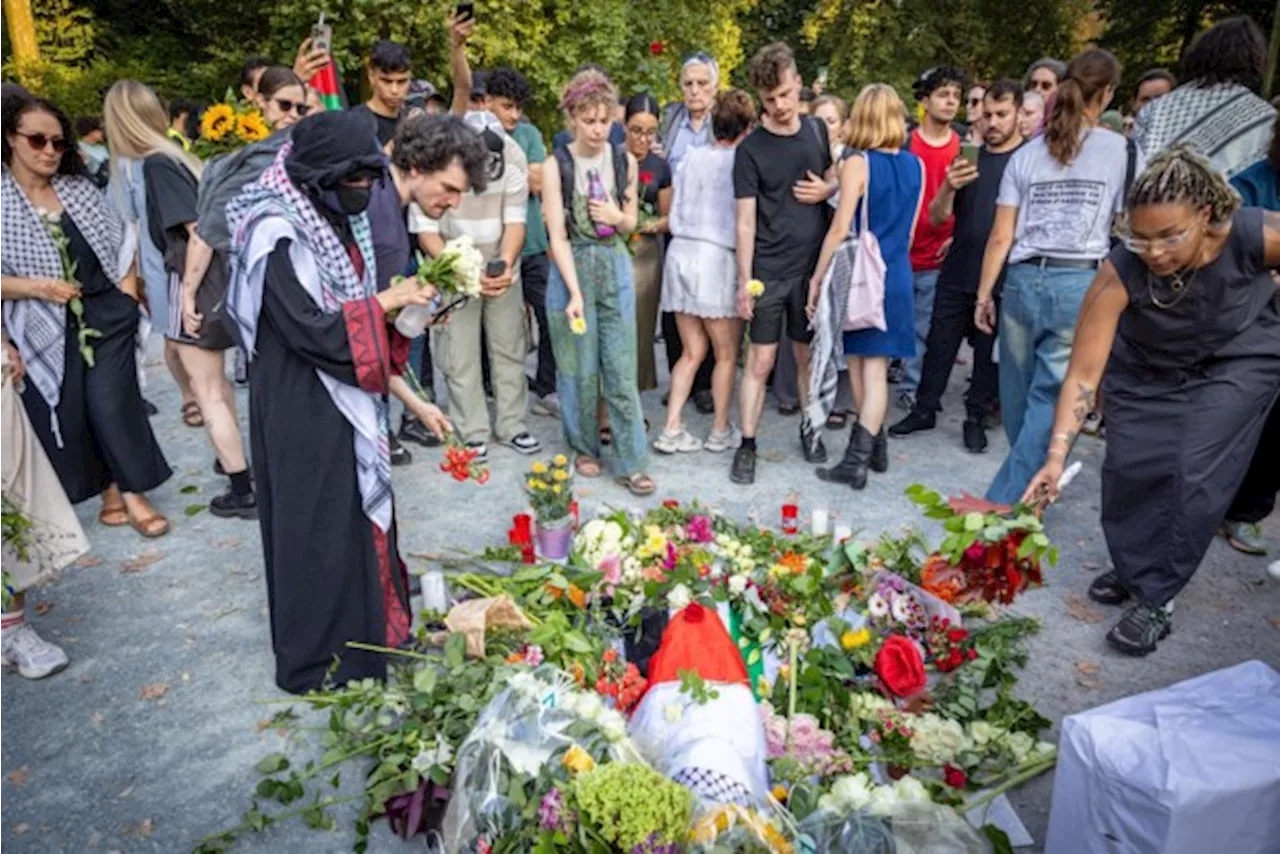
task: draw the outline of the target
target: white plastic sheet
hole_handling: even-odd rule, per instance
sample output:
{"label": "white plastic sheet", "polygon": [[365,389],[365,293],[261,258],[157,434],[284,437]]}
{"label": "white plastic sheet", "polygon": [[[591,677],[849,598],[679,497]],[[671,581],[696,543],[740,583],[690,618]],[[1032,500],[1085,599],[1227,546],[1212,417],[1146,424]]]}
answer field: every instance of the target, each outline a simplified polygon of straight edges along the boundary
{"label": "white plastic sheet", "polygon": [[1183,854],[1275,854],[1280,851],[1280,673],[1263,662],[1251,661],[1145,694],[1129,697],[1063,720],[1045,854],[1092,852]]}

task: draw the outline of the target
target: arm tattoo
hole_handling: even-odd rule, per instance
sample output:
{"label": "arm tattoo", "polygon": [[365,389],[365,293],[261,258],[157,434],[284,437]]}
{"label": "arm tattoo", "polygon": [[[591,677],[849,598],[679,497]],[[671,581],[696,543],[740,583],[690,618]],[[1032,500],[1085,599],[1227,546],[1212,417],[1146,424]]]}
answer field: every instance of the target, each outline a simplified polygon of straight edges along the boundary
{"label": "arm tattoo", "polygon": [[1073,445],[1076,438],[1081,430],[1088,415],[1094,410],[1097,400],[1097,393],[1095,389],[1082,382],[1078,382],[1076,397],[1072,407],[1072,425],[1066,433],[1068,440],[1067,444],[1069,449]]}

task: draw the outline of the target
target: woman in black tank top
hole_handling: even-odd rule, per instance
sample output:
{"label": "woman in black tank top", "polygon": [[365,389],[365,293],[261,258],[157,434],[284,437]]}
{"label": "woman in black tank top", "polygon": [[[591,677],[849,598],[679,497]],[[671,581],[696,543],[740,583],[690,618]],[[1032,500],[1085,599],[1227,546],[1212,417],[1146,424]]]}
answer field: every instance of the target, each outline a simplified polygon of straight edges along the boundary
{"label": "woman in black tank top", "polygon": [[[1157,155],[1129,192],[1129,233],[1102,266],[1083,303],[1069,368],[1058,405],[1047,461],[1024,494],[1024,502],[1054,500],[1069,450],[1094,402],[1105,367],[1107,447],[1102,473],[1102,525],[1115,569],[1097,578],[1088,590],[1094,601],[1117,605],[1131,600],[1131,607],[1106,636],[1122,653],[1146,655],[1171,631],[1171,601],[1194,574],[1243,479],[1259,441],[1280,445],[1276,418],[1267,419],[1280,395],[1280,299],[1272,272],[1280,265],[1280,214],[1240,206],[1239,197],[1206,159],[1183,146]],[[1280,486],[1280,466],[1273,466],[1271,494]]]}

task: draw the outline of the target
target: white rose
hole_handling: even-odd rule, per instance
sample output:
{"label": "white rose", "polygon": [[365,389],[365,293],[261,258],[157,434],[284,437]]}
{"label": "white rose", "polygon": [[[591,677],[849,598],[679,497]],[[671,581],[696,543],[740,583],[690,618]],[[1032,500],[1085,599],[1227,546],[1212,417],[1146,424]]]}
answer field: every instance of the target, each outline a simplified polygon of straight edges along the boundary
{"label": "white rose", "polygon": [[894,794],[899,801],[906,802],[928,802],[932,800],[926,787],[917,779],[910,775],[906,775],[895,782],[893,786]]}
{"label": "white rose", "polygon": [[682,609],[691,603],[692,599],[691,591],[683,584],[678,584],[668,593],[667,600],[669,607],[676,610]]}
{"label": "white rose", "polygon": [[872,789],[869,779],[863,771],[859,773],[840,777],[832,787],[830,795],[842,810],[853,811],[861,809],[870,802]]}
{"label": "white rose", "polygon": [[599,721],[603,713],[607,710],[596,693],[578,692],[573,702],[574,713],[583,719],[594,722]]}
{"label": "white rose", "polygon": [[747,588],[748,580],[747,576],[743,575],[734,575],[729,578],[728,583],[729,590],[732,595],[739,596],[743,594]]}
{"label": "white rose", "polygon": [[872,790],[867,809],[872,815],[887,815],[893,812],[894,808],[899,801],[896,790],[893,786],[879,786]]}
{"label": "white rose", "polygon": [[980,745],[984,745],[991,741],[996,735],[996,729],[989,722],[979,720],[970,724],[969,728],[970,734],[975,744]]}

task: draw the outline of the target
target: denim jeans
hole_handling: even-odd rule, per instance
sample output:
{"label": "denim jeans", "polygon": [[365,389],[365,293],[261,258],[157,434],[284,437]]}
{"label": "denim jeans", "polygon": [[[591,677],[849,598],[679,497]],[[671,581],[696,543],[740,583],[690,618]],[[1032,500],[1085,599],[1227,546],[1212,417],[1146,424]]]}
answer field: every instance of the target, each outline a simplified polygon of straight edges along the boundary
{"label": "denim jeans", "polygon": [[898,394],[906,393],[914,397],[917,392],[921,378],[923,361],[930,328],[939,270],[913,271],[913,313],[916,342],[914,356],[903,360],[905,375],[896,390]]}
{"label": "denim jeans", "polygon": [[1095,270],[1016,264],[1007,267],[999,325],[999,389],[1003,423],[1011,449],[985,495],[991,501],[1010,504],[1019,500],[1030,481],[1045,462],[1055,416],[1056,405],[1069,362],[1076,321],[1084,297],[1095,275]]}

